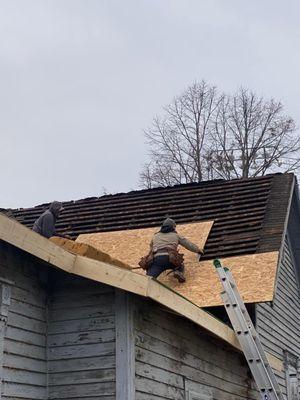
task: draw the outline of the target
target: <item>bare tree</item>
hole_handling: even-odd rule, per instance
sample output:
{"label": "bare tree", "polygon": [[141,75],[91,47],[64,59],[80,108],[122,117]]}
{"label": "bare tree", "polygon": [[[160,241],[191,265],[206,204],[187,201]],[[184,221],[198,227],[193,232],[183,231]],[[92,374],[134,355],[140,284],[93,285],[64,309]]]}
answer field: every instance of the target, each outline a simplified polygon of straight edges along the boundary
{"label": "bare tree", "polygon": [[214,123],[214,115],[222,98],[217,93],[216,88],[208,85],[203,81],[200,83],[195,83],[191,86],[180,96],[175,98],[172,103],[164,108],[165,114],[163,118],[155,117],[152,125],[145,133],[147,141],[150,148],[151,162],[145,166],[140,176],[142,185],[147,187],[158,186],[166,186],[174,184],[193,182],[199,182],[204,179],[208,179],[207,164],[207,160],[206,155],[210,132]]}
{"label": "bare tree", "polygon": [[150,163],[145,165],[140,175],[140,181],[143,186],[149,188],[157,186],[169,186],[175,184],[186,183],[218,178],[227,179],[253,177],[275,171],[287,172],[296,170],[300,163],[299,157],[300,139],[293,120],[284,114],[282,104],[272,99],[268,101],[254,93],[242,88],[234,96],[218,95],[216,88],[203,81],[190,86],[181,96],[175,98],[171,104],[164,108],[165,113],[163,118],[155,117],[152,125],[145,133],[150,152]]}
{"label": "bare tree", "polygon": [[300,159],[298,154],[300,147],[299,133],[295,129],[294,120],[284,114],[282,104],[272,99],[268,101],[245,89],[241,88],[233,97],[223,97],[218,110],[215,127],[211,132],[212,138],[212,146],[208,156],[214,176],[225,179],[253,177],[276,171],[288,172],[295,171],[299,168]]}

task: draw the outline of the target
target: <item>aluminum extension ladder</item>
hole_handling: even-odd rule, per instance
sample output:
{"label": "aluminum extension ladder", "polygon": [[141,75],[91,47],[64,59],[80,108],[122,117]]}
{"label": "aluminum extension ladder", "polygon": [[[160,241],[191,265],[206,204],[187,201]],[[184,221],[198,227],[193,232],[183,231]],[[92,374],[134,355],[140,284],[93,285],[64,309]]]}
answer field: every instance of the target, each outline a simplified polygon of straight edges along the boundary
{"label": "aluminum extension ladder", "polygon": [[214,265],[219,276],[224,290],[221,294],[227,313],[247,361],[250,369],[261,395],[262,400],[284,400],[283,396],[275,376],[260,342],[259,338],[243,301],[239,293],[233,277],[228,268],[222,266],[220,261],[216,258]]}

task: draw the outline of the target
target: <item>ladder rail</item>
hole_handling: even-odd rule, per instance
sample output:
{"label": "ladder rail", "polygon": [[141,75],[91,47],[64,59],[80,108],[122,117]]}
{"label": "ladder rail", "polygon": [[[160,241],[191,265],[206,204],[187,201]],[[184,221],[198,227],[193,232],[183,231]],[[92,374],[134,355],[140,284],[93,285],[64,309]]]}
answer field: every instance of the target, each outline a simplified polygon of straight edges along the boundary
{"label": "ladder rail", "polygon": [[[238,338],[240,344],[253,376],[260,391],[271,391],[275,392],[279,390],[278,389],[270,377],[269,371],[266,366],[267,360],[262,357],[260,351],[254,338],[250,333],[250,329],[243,330],[244,326],[238,325],[235,321],[235,316],[232,307],[227,309],[227,312],[232,322],[233,320],[233,326]],[[225,301],[228,301],[226,296],[222,296]]]}
{"label": "ladder rail", "polygon": [[[229,277],[229,282],[233,283],[234,285],[232,289],[239,304],[242,305],[242,311],[253,336],[256,340],[255,341],[256,346],[268,370],[269,374],[275,374],[270,366],[264,350],[259,339],[259,336],[256,330],[247,310],[235,283],[234,279],[230,270],[227,270],[226,272],[228,279]],[[275,376],[274,377],[276,380]],[[278,388],[280,391],[279,387]]]}
{"label": "ladder rail", "polygon": [[222,266],[219,260],[215,260],[214,264],[221,281],[224,290],[221,295],[227,313],[245,356],[250,369],[261,395],[263,400],[284,400],[284,399],[274,373],[269,363],[254,326],[249,314],[237,288],[236,284],[232,275],[228,268]]}
{"label": "ladder rail", "polygon": [[[228,287],[228,281],[230,286],[231,284],[230,280],[226,280],[227,284],[224,282],[224,288],[228,289],[222,294],[222,298],[226,307],[226,310],[232,323],[234,330],[242,347],[252,373],[256,378],[256,382],[259,390],[270,390],[274,391],[278,390],[272,379],[269,379],[269,372],[266,366],[268,362],[266,356],[264,358],[264,351],[262,354],[257,345],[258,341],[254,340],[257,336],[251,320],[246,308],[242,309],[231,287]],[[249,317],[245,319],[245,313]],[[258,374],[255,370],[255,363],[256,367]],[[247,319],[251,322],[249,323]],[[265,383],[268,382],[268,385]]]}

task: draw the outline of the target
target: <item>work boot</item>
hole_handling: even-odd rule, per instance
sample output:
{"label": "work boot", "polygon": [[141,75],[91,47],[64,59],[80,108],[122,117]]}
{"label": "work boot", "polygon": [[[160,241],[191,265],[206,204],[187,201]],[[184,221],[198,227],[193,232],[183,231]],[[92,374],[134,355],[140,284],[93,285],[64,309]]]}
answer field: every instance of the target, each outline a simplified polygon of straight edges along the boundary
{"label": "work boot", "polygon": [[186,279],[183,272],[176,270],[175,269],[174,276],[180,283],[184,283],[186,280]]}

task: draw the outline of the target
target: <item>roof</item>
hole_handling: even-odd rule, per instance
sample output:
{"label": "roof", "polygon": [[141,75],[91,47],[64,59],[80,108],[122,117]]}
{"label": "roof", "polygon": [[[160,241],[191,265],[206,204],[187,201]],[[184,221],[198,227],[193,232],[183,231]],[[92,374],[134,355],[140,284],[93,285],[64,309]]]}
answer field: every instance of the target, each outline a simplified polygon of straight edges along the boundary
{"label": "roof", "polygon": [[[204,259],[211,259],[215,257],[230,257],[240,255],[279,251],[281,244],[291,195],[295,178],[293,174],[272,174],[263,177],[225,181],[212,181],[161,188],[143,190],[91,198],[75,201],[64,202],[65,209],[57,224],[58,231],[68,233],[74,238],[81,234],[143,228],[158,226],[167,215],[175,219],[177,223],[187,223],[214,220],[214,224],[206,243]],[[31,228],[36,218],[49,206],[45,204],[35,207],[10,211],[19,222]]]}
{"label": "roof", "polygon": [[[275,251],[238,256],[221,258],[222,264],[230,269],[236,281],[240,293],[245,303],[252,303],[272,301],[274,296],[279,256],[279,251]],[[220,294],[223,290],[220,281],[213,265],[213,260],[198,261],[198,256],[180,246],[180,252],[184,254],[186,280],[184,284],[180,283],[167,271],[159,276],[159,280],[200,307],[210,307],[224,305]],[[91,245],[99,250],[124,263],[136,268],[141,257],[149,252],[149,244],[157,228],[143,228],[138,229],[80,235],[74,243],[83,243]],[[207,221],[193,223],[177,225],[177,232],[181,235],[187,237],[203,249],[214,221]],[[133,269],[136,273],[146,274],[142,269]]]}
{"label": "roof", "polygon": [[[226,181],[214,181],[156,189],[138,191],[64,203],[66,210],[62,215],[58,223],[60,230],[69,229],[69,233],[78,241],[87,243],[132,267],[136,267],[140,257],[147,253],[150,239],[164,217],[168,215],[176,219],[178,231],[185,235],[200,246],[205,245],[205,254],[200,263],[186,254],[185,258],[187,281],[182,286],[169,274],[161,275],[159,280],[200,307],[211,307],[223,304],[220,294],[221,288],[212,264],[212,259],[220,258],[224,265],[230,268],[236,280],[241,294],[245,303],[252,303],[272,301],[274,297],[281,249],[286,229],[296,179],[293,174],[273,174],[264,177]],[[13,215],[24,224],[30,227],[34,221],[48,205],[44,205],[29,209],[13,210]]]}
{"label": "roof", "polygon": [[[58,268],[66,272],[122,289],[153,300],[165,306],[171,310],[187,318],[206,330],[209,333],[226,342],[240,351],[240,347],[232,329],[182,296],[156,281],[148,277],[137,274],[128,269],[113,264],[113,258],[107,259],[105,254],[102,262],[102,255],[98,252],[91,251],[93,259],[67,251],[54,243],[4,215],[0,213],[0,240],[4,241],[32,255],[54,267]],[[282,362],[272,355],[268,355],[269,361],[272,367],[281,370],[282,368]],[[87,254],[88,250],[79,246],[79,253],[83,253]],[[74,249],[78,248],[74,243]]]}

